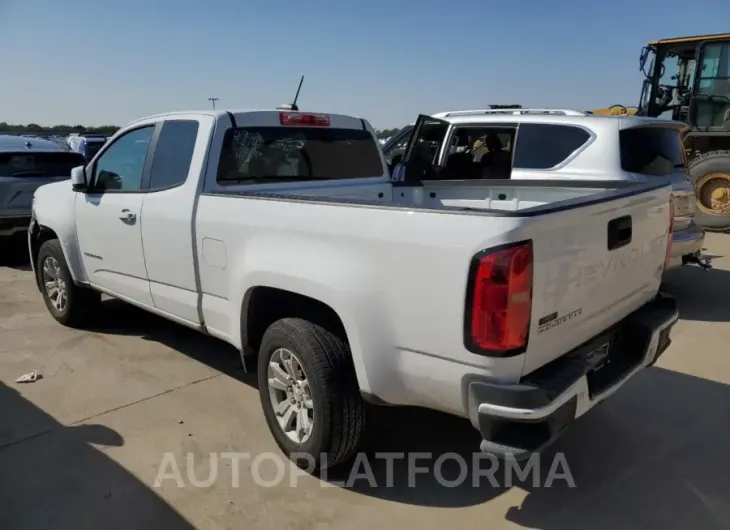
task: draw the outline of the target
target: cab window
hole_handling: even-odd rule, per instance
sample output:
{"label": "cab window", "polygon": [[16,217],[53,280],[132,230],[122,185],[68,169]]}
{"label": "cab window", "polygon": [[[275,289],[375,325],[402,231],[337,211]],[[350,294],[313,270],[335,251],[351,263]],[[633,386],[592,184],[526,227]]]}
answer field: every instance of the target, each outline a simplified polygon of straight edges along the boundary
{"label": "cab window", "polygon": [[94,165],[94,175],[93,192],[133,192],[141,190],[143,173],[148,152],[154,130],[154,125],[149,125],[131,131],[116,139],[98,159]]}
{"label": "cab window", "polygon": [[404,154],[413,129],[413,126],[407,126],[396,134],[394,138],[390,139],[383,147],[384,156],[389,167],[391,167],[400,162]]}
{"label": "cab window", "polygon": [[514,168],[537,170],[553,169],[569,160],[591,140],[591,134],[583,128],[569,125],[532,123],[520,124],[514,158]]}

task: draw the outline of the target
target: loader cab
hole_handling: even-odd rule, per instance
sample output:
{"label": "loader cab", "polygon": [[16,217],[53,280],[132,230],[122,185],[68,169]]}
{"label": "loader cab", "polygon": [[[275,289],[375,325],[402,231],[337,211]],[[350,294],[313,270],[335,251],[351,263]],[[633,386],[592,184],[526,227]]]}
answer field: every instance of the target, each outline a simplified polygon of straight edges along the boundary
{"label": "loader cab", "polygon": [[706,230],[730,231],[730,33],[659,40],[649,43],[640,56],[640,67],[645,76],[638,114],[654,117],[666,117],[688,124],[682,139],[690,177],[694,183],[697,200],[697,211],[694,221]]}
{"label": "loader cab", "polygon": [[640,67],[645,76],[639,106],[639,114],[670,119],[687,123],[692,131],[730,133],[730,34],[721,34],[654,41],[643,49],[640,58]]}

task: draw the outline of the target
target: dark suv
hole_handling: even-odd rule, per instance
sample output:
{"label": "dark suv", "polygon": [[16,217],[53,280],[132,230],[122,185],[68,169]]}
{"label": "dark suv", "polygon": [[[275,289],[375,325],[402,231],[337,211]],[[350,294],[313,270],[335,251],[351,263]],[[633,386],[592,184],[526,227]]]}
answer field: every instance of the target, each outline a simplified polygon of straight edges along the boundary
{"label": "dark suv", "polygon": [[0,135],[0,237],[26,231],[30,221],[33,195],[36,189],[41,185],[70,178],[71,168],[85,164],[84,157],[52,141],[40,138],[9,135]]}

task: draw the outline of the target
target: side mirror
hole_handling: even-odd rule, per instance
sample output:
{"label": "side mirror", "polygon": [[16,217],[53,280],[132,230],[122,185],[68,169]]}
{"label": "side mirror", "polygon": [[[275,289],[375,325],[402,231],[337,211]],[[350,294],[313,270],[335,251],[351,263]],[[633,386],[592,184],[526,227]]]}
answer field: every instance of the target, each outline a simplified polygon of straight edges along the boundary
{"label": "side mirror", "polygon": [[650,49],[646,46],[644,46],[641,52],[639,60],[640,66],[640,71],[647,73],[644,71],[644,67],[649,54]]}
{"label": "side mirror", "polygon": [[77,192],[87,192],[88,186],[86,177],[85,166],[79,166],[75,167],[71,170],[71,179],[72,189]]}

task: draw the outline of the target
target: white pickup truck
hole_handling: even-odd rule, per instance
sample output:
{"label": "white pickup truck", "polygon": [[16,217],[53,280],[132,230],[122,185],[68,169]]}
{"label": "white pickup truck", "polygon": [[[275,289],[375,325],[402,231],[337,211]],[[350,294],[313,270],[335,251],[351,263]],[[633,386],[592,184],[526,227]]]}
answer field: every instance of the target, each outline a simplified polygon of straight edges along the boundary
{"label": "white pickup truck", "polygon": [[674,301],[658,292],[671,241],[670,183],[517,181],[513,180],[393,183],[371,126],[363,119],[341,115],[270,110],[237,112],[215,111],[165,114],[138,120],[121,129],[86,166],[73,169],[71,181],[45,185],[35,192],[28,243],[39,289],[52,316],[64,325],[83,327],[92,323],[102,292],[235,345],[247,366],[257,357],[259,389],[265,417],[277,443],[287,455],[304,454],[320,469],[352,458],[365,431],[367,403],[421,406],[469,418],[483,436],[482,451],[521,458],[545,447],[568,425],[657,358],[669,344],[669,331],[679,316]]}

